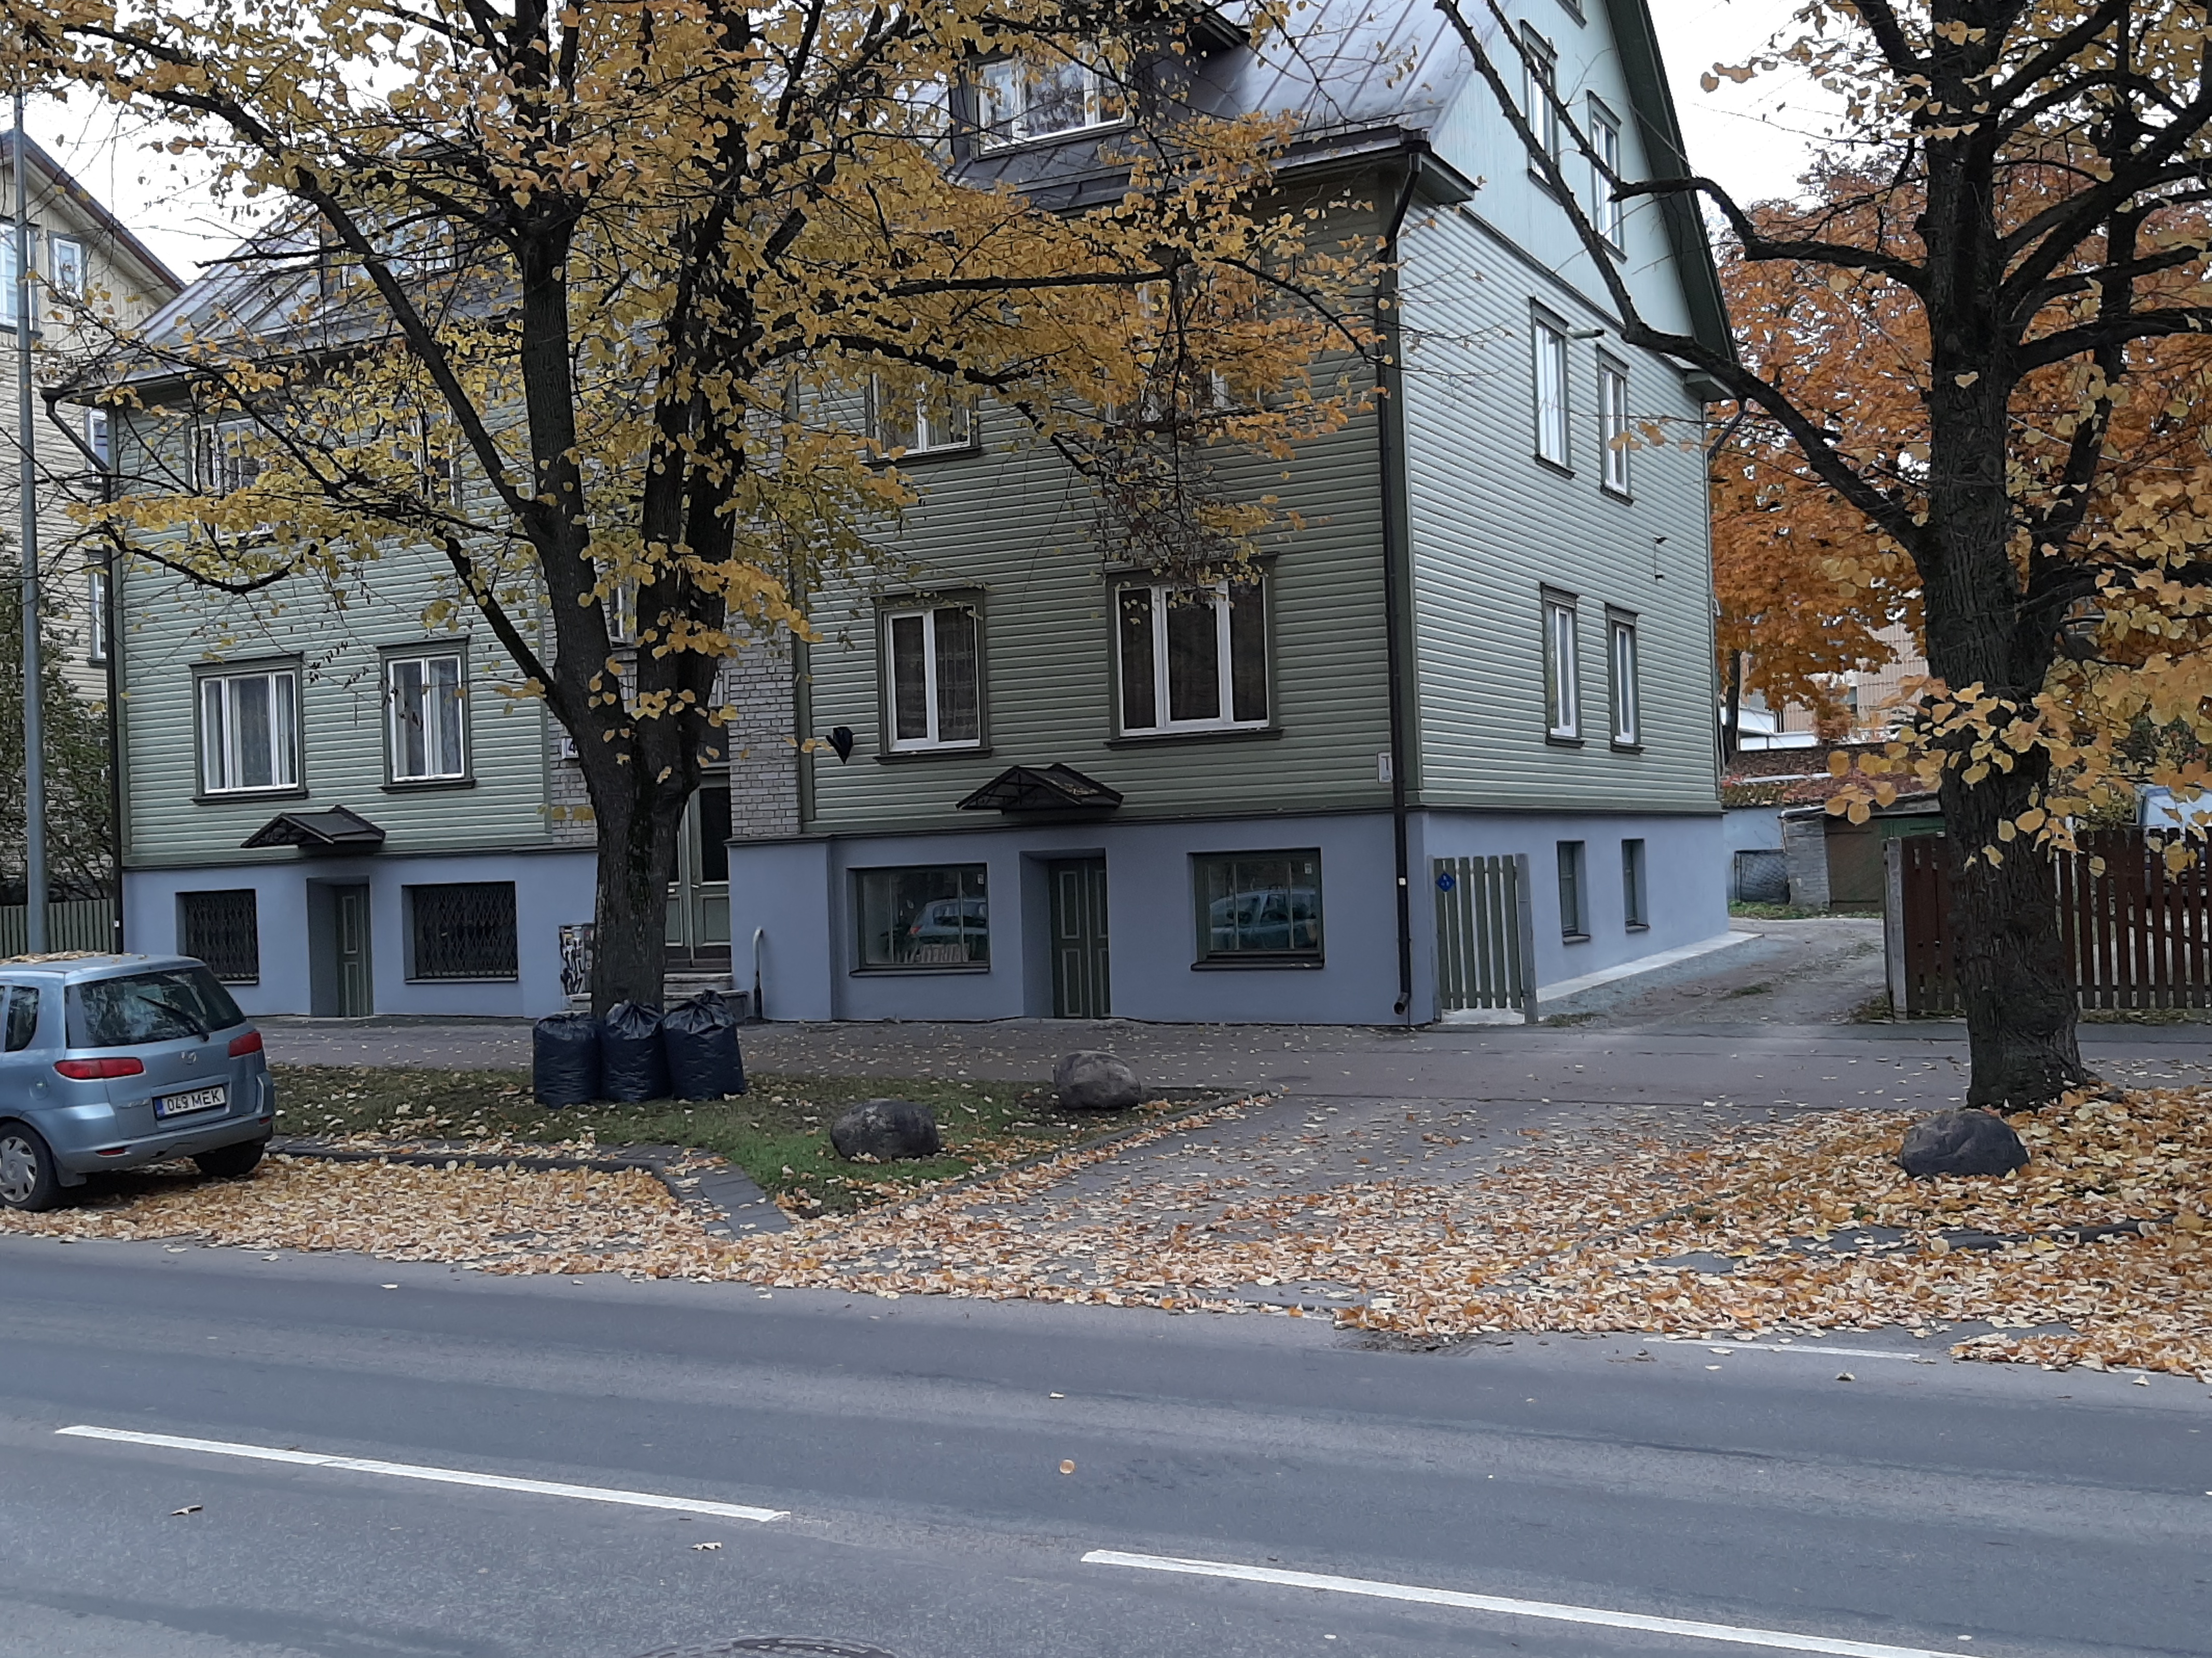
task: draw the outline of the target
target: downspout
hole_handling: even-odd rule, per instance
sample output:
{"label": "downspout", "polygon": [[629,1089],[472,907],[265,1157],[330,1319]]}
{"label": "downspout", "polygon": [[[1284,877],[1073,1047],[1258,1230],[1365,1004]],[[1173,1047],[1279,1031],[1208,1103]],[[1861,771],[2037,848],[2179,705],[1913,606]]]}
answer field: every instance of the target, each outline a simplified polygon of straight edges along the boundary
{"label": "downspout", "polygon": [[[103,593],[100,624],[106,647],[104,665],[107,701],[106,729],[108,762],[112,881],[111,947],[114,953],[122,954],[125,948],[124,888],[124,795],[119,664],[121,647],[117,622],[120,613],[119,568],[111,539],[102,556]],[[101,504],[112,503],[114,478],[112,468],[59,414],[58,391],[43,393],[50,422],[79,450],[98,475]],[[111,416],[109,440],[112,451],[115,438],[115,425]]]}
{"label": "downspout", "polygon": [[1381,472],[1390,778],[1399,994],[1393,1012],[1407,1025],[1413,1024],[1413,948],[1409,859],[1406,671],[1409,650],[1406,638],[1406,585],[1410,554],[1402,405],[1403,382],[1397,266],[1401,230],[1413,198],[1422,164],[1419,150],[1407,157],[1404,179],[1382,240],[1383,267],[1377,284],[1376,309],[1382,349],[1377,369],[1378,433]]}

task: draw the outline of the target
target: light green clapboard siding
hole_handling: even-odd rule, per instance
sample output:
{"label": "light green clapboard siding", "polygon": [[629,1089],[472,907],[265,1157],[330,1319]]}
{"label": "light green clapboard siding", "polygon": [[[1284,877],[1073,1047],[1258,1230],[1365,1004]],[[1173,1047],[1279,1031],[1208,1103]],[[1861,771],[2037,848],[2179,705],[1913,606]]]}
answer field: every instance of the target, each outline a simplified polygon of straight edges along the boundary
{"label": "light green clapboard siding", "polygon": [[[1571,344],[1571,478],[1535,462],[1529,309],[1535,296],[1576,329],[1600,326],[1604,319],[1519,260],[1461,211],[1416,215],[1405,233],[1406,421],[1418,671],[1420,796],[1428,804],[1510,808],[1717,811],[1710,574],[1699,406],[1664,361],[1620,349],[1617,337]],[[1583,746],[1560,748],[1546,742],[1540,588],[1548,583],[1580,598]],[[1632,453],[1630,502],[1599,490],[1595,359],[1602,348],[1629,367],[1632,416],[1667,420],[1668,442]],[[1643,753],[1616,753],[1608,744],[1605,604],[1637,612],[1642,654]]]}
{"label": "light green clapboard siding", "polygon": [[1218,483],[1235,490],[1276,494],[1306,522],[1279,542],[1273,563],[1273,702],[1280,738],[1109,748],[1114,719],[1107,579],[1093,540],[1093,509],[1087,487],[1054,455],[1016,444],[1016,417],[986,409],[981,453],[914,466],[924,501],[910,513],[895,544],[913,575],[881,577],[879,590],[981,586],[984,596],[988,755],[883,762],[872,592],[860,582],[824,592],[812,609],[824,639],[810,651],[811,732],[848,726],[859,741],[848,763],[823,751],[813,762],[811,829],[998,823],[997,815],[956,812],[955,802],[1010,764],[1066,763],[1124,793],[1123,818],[1194,812],[1296,811],[1388,804],[1375,757],[1389,744],[1376,423],[1370,414],[1304,446],[1291,463],[1238,462],[1223,467]]}
{"label": "light green clapboard siding", "polygon": [[[279,811],[348,806],[387,830],[386,852],[452,852],[550,846],[546,812],[546,729],[540,704],[501,695],[522,679],[471,610],[458,633],[428,629],[420,619],[426,606],[453,591],[444,561],[425,551],[397,548],[374,563],[348,592],[335,595],[313,578],[298,579],[246,598],[200,587],[142,560],[127,571],[120,593],[129,861],[138,867],[298,858],[296,852],[246,853],[239,844]],[[277,655],[301,658],[302,797],[198,799],[193,683],[195,664]],[[379,647],[457,638],[467,641],[471,787],[386,791]],[[125,475],[151,476],[134,433],[125,435],[118,455]]]}

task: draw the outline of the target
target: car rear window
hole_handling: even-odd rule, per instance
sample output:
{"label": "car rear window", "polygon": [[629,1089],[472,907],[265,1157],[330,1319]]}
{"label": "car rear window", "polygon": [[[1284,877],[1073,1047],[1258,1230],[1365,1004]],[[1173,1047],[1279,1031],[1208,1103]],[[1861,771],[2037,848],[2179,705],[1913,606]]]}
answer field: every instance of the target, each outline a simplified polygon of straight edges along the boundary
{"label": "car rear window", "polygon": [[69,987],[69,1044],[73,1048],[113,1048],[205,1035],[243,1023],[244,1017],[228,993],[204,966],[169,969],[82,982]]}

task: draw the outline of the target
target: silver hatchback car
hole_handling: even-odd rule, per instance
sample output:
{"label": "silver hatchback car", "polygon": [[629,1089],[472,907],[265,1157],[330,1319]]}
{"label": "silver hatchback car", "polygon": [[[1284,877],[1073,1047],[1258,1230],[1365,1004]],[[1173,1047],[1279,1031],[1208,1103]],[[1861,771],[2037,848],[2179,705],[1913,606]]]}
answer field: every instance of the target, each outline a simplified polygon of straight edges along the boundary
{"label": "silver hatchback car", "polygon": [[241,1176],[255,1168],[272,1133],[276,1101],[259,1033],[203,963],[184,957],[101,955],[0,962],[0,1206],[29,1212],[51,1208],[91,1173],[189,1156],[210,1176]]}

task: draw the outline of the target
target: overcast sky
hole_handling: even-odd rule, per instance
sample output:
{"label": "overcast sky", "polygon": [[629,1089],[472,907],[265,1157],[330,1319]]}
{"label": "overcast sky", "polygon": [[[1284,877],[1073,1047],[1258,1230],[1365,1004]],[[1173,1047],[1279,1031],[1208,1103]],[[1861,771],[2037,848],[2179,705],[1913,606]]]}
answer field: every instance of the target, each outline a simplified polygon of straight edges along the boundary
{"label": "overcast sky", "polygon": [[[1717,62],[1740,64],[1758,50],[1794,9],[1789,0],[1651,0],[1692,163],[1746,202],[1791,192],[1806,162],[1808,142],[1825,123],[1825,99],[1797,76],[1761,76],[1746,87],[1724,80],[1714,94],[1701,90],[1698,77]],[[228,252],[238,238],[237,222],[207,200],[204,175],[189,160],[153,151],[149,132],[82,95],[67,105],[34,102],[28,122],[32,134],[187,280],[206,262]]]}

